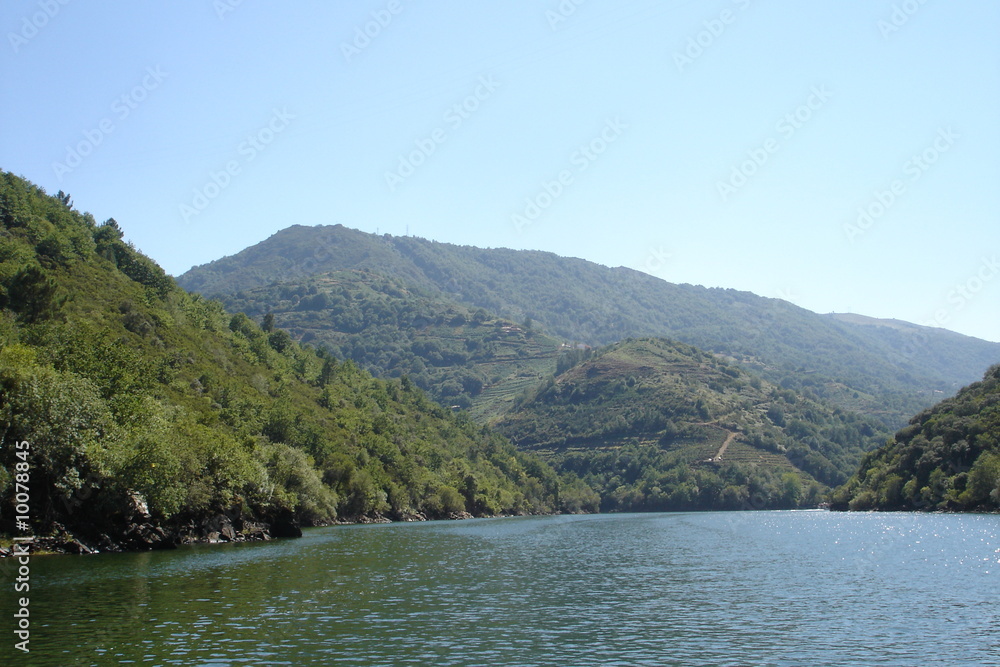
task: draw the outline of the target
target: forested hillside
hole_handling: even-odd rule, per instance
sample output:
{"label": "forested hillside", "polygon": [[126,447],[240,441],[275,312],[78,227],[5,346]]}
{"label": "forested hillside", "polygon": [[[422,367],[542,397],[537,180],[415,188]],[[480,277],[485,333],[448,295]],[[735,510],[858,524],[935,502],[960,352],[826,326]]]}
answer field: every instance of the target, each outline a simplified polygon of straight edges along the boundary
{"label": "forested hillside", "polygon": [[575,484],[561,485],[551,468],[496,435],[434,403],[407,379],[376,380],[357,366],[296,343],[286,331],[225,312],[221,304],[184,291],[151,260],[127,243],[114,219],[101,223],[73,209],[68,195],[53,196],[10,173],[0,172],[0,498],[0,528],[12,528],[13,475],[21,441],[30,444],[31,517],[36,534],[70,535],[103,548],[137,548],[221,532],[224,538],[267,534],[267,527],[362,519],[440,517],[466,512],[478,515],[557,511],[560,496],[573,499]]}
{"label": "forested hillside", "polygon": [[563,345],[526,322],[516,323],[491,316],[483,309],[472,309],[444,297],[384,276],[364,271],[344,271],[318,275],[302,280],[279,283],[220,297],[228,309],[288,330],[297,339],[327,350],[340,359],[350,359],[379,377],[407,377],[443,405],[467,409],[473,418],[483,423],[507,410],[522,389],[536,384],[555,371],[556,359]]}
{"label": "forested hillside", "polygon": [[602,509],[619,511],[764,508],[816,506],[830,486],[842,483],[856,468],[861,456],[888,437],[878,421],[832,407],[808,392],[802,394],[775,386],[720,358],[684,344],[660,339],[631,339],[596,351],[567,353],[560,361],[560,374],[525,396],[517,407],[496,424],[522,448],[541,453],[557,470],[578,475],[602,495]]}
{"label": "forested hillside", "polygon": [[956,395],[915,416],[888,444],[865,457],[858,472],[834,494],[834,509],[1000,511],[1000,365],[991,367],[981,381],[964,388]]}
{"label": "forested hillside", "polygon": [[330,271],[361,270],[390,277],[402,284],[517,323],[530,319],[552,337],[596,346],[615,342],[630,336],[658,336],[679,340],[706,350],[728,356],[784,388],[807,389],[848,409],[866,412],[895,429],[917,411],[974,380],[1000,356],[1000,345],[917,325],[893,328],[831,316],[819,315],[780,300],[763,298],[746,292],[672,284],[640,272],[622,268],[612,269],[582,260],[559,257],[550,253],[457,246],[410,237],[376,236],[338,226],[307,227],[295,225],[235,255],[192,269],[178,279],[187,288],[207,295],[236,294],[278,283],[296,283]]}

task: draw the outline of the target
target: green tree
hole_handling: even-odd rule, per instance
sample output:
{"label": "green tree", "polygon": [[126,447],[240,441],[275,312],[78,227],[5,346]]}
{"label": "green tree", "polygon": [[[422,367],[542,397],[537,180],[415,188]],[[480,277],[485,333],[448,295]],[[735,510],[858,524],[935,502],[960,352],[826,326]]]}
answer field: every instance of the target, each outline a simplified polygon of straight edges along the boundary
{"label": "green tree", "polygon": [[58,296],[59,288],[55,280],[37,265],[31,265],[18,271],[7,286],[5,306],[17,313],[24,323],[32,323],[50,317],[57,313],[66,300],[66,295]]}

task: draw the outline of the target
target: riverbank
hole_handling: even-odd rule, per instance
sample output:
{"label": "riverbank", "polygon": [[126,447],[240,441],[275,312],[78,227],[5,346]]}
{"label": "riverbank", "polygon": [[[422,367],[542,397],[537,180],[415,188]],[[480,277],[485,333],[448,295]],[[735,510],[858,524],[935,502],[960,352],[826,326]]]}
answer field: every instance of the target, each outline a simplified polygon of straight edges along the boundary
{"label": "riverbank", "polygon": [[[17,542],[32,555],[94,555],[102,553],[118,553],[176,549],[180,546],[194,544],[219,544],[268,541],[273,539],[302,537],[302,525],[291,516],[280,516],[265,520],[256,520],[220,513],[197,521],[189,520],[173,525],[156,525],[150,519],[130,522],[120,534],[113,537],[105,533],[87,537],[83,531],[70,530],[57,523],[49,535],[35,537]],[[418,512],[391,517],[380,514],[348,518],[325,523],[311,524],[305,527],[318,527],[338,525],[381,524],[403,522],[420,522],[433,520]],[[0,558],[13,557],[13,537],[0,534]],[[472,514],[462,511],[441,518],[447,520],[461,520],[475,518]],[[491,515],[483,518],[499,518],[512,515]]]}

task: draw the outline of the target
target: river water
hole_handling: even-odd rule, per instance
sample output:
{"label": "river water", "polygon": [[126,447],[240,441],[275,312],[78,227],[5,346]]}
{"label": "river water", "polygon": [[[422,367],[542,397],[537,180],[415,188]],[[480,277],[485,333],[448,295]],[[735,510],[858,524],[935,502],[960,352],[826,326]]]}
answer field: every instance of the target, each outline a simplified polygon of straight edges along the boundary
{"label": "river water", "polygon": [[31,653],[13,650],[12,592],[3,595],[5,628],[0,665],[520,665],[1000,665],[1000,516],[805,512],[800,511],[562,516],[338,527],[308,530],[302,539],[250,544],[197,546],[153,553],[31,558]]}

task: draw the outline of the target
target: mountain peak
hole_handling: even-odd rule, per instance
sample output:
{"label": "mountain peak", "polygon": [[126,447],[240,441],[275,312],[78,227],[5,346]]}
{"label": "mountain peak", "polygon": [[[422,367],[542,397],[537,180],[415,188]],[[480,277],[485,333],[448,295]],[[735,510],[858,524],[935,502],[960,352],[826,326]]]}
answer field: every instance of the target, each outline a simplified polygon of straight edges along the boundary
{"label": "mountain peak", "polygon": [[735,290],[675,284],[626,268],[614,269],[580,259],[567,258],[545,252],[474,248],[409,237],[382,237],[341,226],[327,227],[291,227],[233,256],[195,268],[177,279],[184,287],[210,295],[231,294],[277,282],[298,281],[330,271],[367,270],[515,322],[530,319],[552,336],[600,346],[628,337],[663,336],[732,357],[772,381],[796,388],[808,388],[846,407],[881,415],[887,424],[895,425],[936,399],[935,391],[951,392],[981,376],[984,369],[1000,358],[1000,345],[901,322],[889,324],[868,318],[820,315],[785,302]]}

